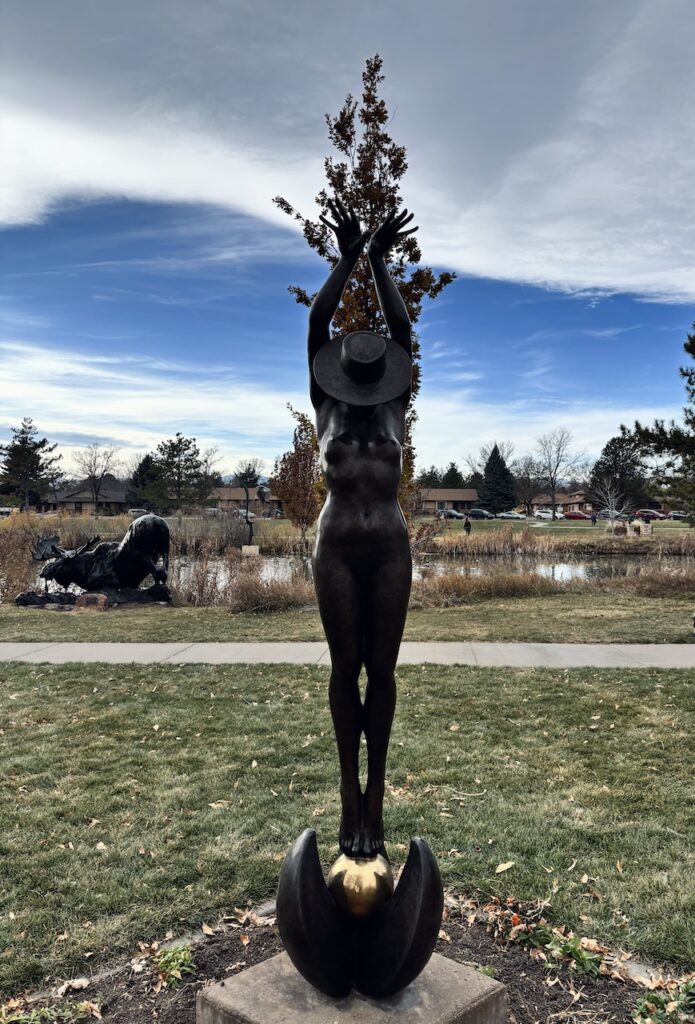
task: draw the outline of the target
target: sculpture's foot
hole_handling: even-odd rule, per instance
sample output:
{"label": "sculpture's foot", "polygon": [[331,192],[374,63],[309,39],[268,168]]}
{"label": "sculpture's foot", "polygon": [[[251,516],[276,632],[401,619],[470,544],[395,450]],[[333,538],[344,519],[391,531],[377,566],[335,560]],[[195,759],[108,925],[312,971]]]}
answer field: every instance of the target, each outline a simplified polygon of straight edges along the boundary
{"label": "sculpture's foot", "polygon": [[362,796],[359,789],[347,795],[341,793],[342,812],[339,835],[339,844],[341,852],[351,857],[355,857],[361,854],[361,846]]}
{"label": "sculpture's foot", "polygon": [[362,810],[361,837],[361,856],[371,858],[384,851],[383,800],[383,792],[377,793],[368,787],[363,799]]}

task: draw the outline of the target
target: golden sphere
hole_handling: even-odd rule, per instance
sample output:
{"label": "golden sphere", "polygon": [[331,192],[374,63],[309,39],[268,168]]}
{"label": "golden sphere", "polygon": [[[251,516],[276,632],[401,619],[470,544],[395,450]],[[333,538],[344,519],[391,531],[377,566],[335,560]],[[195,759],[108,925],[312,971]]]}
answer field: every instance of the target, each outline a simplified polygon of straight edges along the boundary
{"label": "golden sphere", "polygon": [[339,907],[356,917],[365,917],[387,901],[393,893],[394,881],[391,866],[386,857],[380,854],[373,858],[354,858],[341,854],[330,869],[327,880],[328,887]]}

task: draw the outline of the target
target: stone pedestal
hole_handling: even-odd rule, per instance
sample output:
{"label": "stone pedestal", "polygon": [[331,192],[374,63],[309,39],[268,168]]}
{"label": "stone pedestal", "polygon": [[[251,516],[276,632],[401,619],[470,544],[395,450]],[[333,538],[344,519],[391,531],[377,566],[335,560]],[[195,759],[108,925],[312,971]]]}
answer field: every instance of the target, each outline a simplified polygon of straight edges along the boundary
{"label": "stone pedestal", "polygon": [[259,545],[242,545],[241,551],[242,557],[257,557],[259,554]]}
{"label": "stone pedestal", "polygon": [[295,969],[284,952],[223,982],[201,990],[197,1000],[197,1024],[507,1024],[507,989],[497,981],[435,953],[422,974],[402,992],[382,1000],[372,1000],[355,993],[343,1000],[331,999],[312,987]]}

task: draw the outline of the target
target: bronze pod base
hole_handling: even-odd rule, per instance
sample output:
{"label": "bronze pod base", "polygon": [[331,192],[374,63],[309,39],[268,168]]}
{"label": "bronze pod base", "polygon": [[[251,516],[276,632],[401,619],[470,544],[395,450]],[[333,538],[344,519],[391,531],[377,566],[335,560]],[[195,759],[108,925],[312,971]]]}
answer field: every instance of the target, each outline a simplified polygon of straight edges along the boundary
{"label": "bronze pod base", "polygon": [[420,974],[431,957],[440,930],[443,905],[443,890],[437,862],[428,845],[420,838],[412,838],[408,858],[395,891],[387,859],[383,857],[368,861],[340,857],[329,873],[330,890],[323,877],[314,830],[306,829],[291,848],[281,868],[277,900],[277,922],[284,946],[296,969],[315,987],[329,996],[346,997],[354,987],[366,996],[384,997],[402,990]]}

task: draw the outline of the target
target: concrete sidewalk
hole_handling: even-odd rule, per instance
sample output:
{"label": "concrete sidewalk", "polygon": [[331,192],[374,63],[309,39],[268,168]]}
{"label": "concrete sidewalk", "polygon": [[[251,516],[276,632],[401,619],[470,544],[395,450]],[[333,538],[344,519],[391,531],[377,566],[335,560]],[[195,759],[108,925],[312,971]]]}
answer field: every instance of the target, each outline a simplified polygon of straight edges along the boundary
{"label": "concrete sidewalk", "polygon": [[[639,667],[695,669],[695,644],[554,644],[459,642],[404,642],[400,648],[399,664],[431,663],[499,667],[591,667],[622,668]],[[0,661],[55,664],[104,662],[114,664],[215,664],[282,663],[330,665],[329,650],[324,642],[208,643],[44,643],[0,643]]]}

